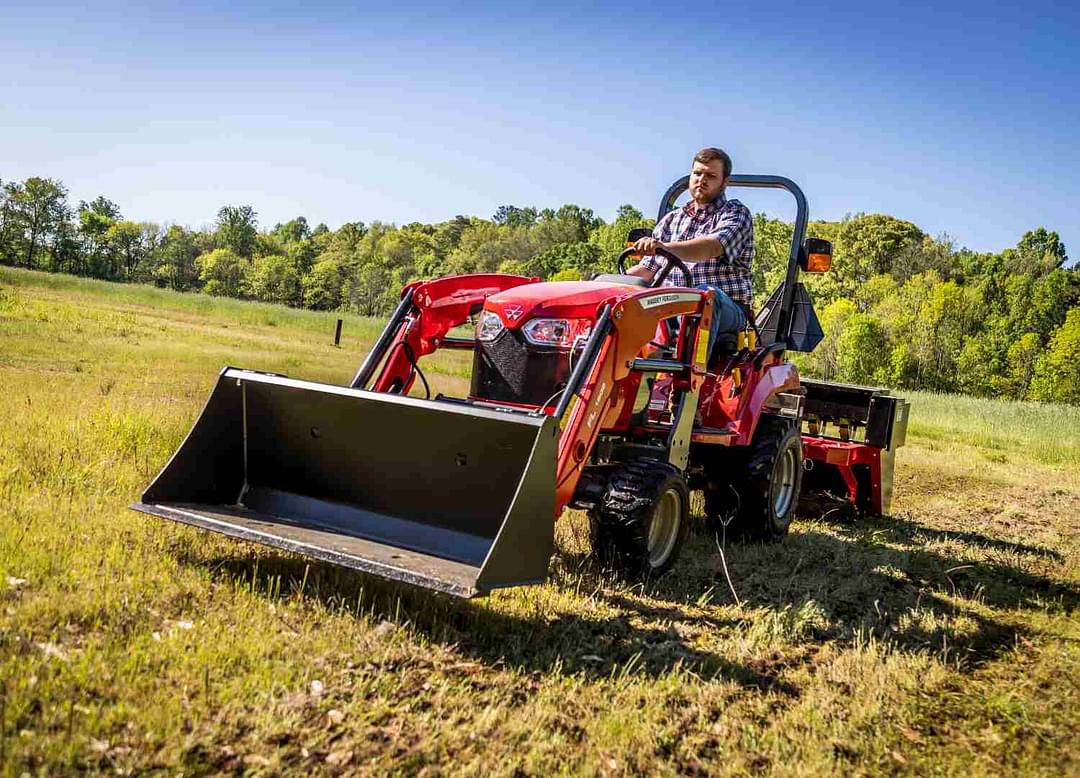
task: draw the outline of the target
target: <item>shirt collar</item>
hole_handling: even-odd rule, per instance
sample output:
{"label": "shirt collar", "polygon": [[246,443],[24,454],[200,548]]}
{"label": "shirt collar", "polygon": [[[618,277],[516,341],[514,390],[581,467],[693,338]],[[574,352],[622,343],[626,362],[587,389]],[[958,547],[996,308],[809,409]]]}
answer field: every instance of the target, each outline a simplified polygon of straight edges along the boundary
{"label": "shirt collar", "polygon": [[[707,215],[710,215],[723,208],[727,202],[726,194],[722,190],[717,198],[712,202],[699,210]],[[695,202],[692,200],[683,207],[683,212],[689,215],[694,215],[699,212],[695,206]]]}

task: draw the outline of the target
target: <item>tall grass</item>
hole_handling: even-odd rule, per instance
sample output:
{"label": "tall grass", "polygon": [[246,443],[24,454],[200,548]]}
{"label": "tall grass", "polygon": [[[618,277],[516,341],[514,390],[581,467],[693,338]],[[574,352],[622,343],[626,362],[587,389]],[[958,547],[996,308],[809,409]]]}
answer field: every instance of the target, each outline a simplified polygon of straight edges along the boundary
{"label": "tall grass", "polygon": [[14,289],[25,288],[47,289],[63,293],[67,299],[74,300],[91,298],[117,306],[137,306],[160,307],[179,312],[188,312],[199,316],[245,324],[286,327],[293,330],[333,332],[334,321],[341,317],[350,329],[359,327],[362,334],[367,337],[375,336],[381,327],[381,320],[334,312],[314,311],[266,303],[244,301],[226,297],[217,297],[195,292],[177,292],[144,284],[122,284],[58,273],[48,273],[4,266],[0,266],[0,286],[7,285]]}
{"label": "tall grass", "polygon": [[979,398],[905,390],[896,392],[909,400],[912,406],[908,432],[917,438],[962,443],[992,452],[1012,452],[1042,463],[1080,467],[1080,406]]}

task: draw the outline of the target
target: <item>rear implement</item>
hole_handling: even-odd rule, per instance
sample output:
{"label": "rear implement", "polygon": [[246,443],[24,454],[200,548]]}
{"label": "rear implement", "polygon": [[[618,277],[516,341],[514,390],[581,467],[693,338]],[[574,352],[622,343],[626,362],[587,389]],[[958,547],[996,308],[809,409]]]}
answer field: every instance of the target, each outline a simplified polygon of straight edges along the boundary
{"label": "rear implement", "polygon": [[886,389],[803,379],[802,384],[805,389],[803,451],[809,467],[803,483],[807,491],[841,495],[856,516],[887,514],[891,508],[893,472],[897,448],[905,443],[910,404]]}

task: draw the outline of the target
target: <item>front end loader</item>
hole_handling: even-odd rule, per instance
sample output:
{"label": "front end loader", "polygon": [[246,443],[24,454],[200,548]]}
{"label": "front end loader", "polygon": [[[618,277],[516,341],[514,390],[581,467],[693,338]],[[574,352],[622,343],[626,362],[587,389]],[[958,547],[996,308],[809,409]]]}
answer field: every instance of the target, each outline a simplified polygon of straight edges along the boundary
{"label": "front end loader", "polygon": [[[828,258],[829,244],[805,238],[807,211],[802,191],[788,179],[772,176],[732,176],[731,186],[784,188],[795,197],[798,209],[786,281],[747,332],[723,333],[723,344],[708,341],[714,300],[708,291],[662,286],[670,270],[683,264],[675,254],[660,252],[668,264],[651,283],[623,272],[572,283],[501,274],[465,275],[411,283],[403,289],[399,304],[349,386],[335,386],[231,367],[223,369],[202,413],[175,454],[132,508],[149,514],[463,598],[544,581],[554,549],[554,523],[568,506],[589,511],[594,553],[600,561],[633,578],[660,575],[673,565],[690,523],[689,490],[705,492],[707,521],[748,537],[774,541],[786,534],[798,500],[810,438],[824,447],[861,445],[853,439],[832,441],[803,431],[808,392],[785,353],[814,339],[797,274]],[[473,363],[469,395],[410,397],[418,378],[427,389],[420,361],[440,348],[468,350]],[[685,178],[668,190],[660,210],[672,207]],[[454,337],[452,330],[473,321],[474,338]]]}

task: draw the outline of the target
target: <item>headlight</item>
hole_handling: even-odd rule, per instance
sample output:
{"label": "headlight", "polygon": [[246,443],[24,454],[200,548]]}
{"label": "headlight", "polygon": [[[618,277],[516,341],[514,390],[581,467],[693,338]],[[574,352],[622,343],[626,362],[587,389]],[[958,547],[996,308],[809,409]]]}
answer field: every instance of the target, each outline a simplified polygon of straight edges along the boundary
{"label": "headlight", "polygon": [[494,340],[505,328],[501,319],[496,313],[488,311],[483,311],[477,324],[476,329],[476,339],[483,342],[489,342]]}
{"label": "headlight", "polygon": [[586,339],[591,331],[591,321],[583,319],[533,319],[523,326],[522,332],[527,341],[535,345],[550,347],[569,347],[580,339]]}

